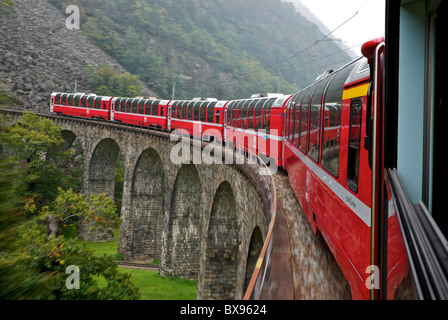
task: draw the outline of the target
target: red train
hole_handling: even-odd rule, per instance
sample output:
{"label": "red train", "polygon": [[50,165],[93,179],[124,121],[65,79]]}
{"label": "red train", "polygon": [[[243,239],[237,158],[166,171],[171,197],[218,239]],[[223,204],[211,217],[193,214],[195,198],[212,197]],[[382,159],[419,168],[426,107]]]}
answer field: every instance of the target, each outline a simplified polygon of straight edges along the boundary
{"label": "red train", "polygon": [[[139,98],[118,98],[79,94],[55,93],[51,94],[50,111],[59,114],[99,119],[145,127],[158,128],[169,131],[180,129],[186,130],[193,136],[215,140],[223,140],[227,144],[270,159],[286,170],[292,187],[314,232],[322,235],[351,286],[352,298],[357,299],[378,299],[379,284],[378,279],[382,277],[388,287],[387,298],[393,298],[396,289],[409,270],[399,224],[395,214],[388,216],[388,245],[394,250],[389,250],[387,260],[387,275],[380,275],[382,245],[375,196],[376,180],[372,181],[372,167],[375,171],[375,156],[370,155],[376,144],[371,133],[374,114],[372,90],[375,67],[371,60],[359,58],[348,65],[319,77],[315,82],[295,95],[270,95],[248,99],[228,101],[219,101],[215,99],[197,99],[184,101],[154,100]],[[380,45],[379,41],[367,44],[367,49],[372,50]]]}

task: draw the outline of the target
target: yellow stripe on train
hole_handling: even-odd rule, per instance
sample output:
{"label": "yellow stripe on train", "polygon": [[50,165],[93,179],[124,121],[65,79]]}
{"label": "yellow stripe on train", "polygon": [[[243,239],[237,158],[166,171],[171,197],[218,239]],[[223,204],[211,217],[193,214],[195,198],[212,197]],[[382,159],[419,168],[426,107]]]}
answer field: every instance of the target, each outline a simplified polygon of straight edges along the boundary
{"label": "yellow stripe on train", "polygon": [[362,97],[367,95],[369,84],[364,84],[366,85],[363,85],[348,89],[343,91],[343,100],[352,99],[358,97]]}

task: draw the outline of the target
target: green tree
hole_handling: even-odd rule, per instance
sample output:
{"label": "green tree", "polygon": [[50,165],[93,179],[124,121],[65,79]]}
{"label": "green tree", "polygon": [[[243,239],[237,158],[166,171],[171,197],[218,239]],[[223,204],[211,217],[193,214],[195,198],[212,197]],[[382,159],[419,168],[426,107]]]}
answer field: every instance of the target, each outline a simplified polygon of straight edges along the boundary
{"label": "green tree", "polygon": [[[4,152],[0,152],[0,300],[37,299],[127,299],[139,299],[139,292],[131,280],[129,274],[121,274],[110,256],[97,257],[77,239],[67,239],[62,236],[57,237],[48,234],[45,222],[49,214],[62,218],[72,214],[86,214],[100,226],[111,226],[110,222],[105,222],[104,218],[113,216],[114,208],[111,201],[100,196],[92,196],[86,201],[72,192],[60,190],[59,195],[51,207],[43,208],[38,215],[27,218],[24,211],[25,199],[21,193],[16,191],[28,187],[23,177],[30,172],[17,162],[17,157],[10,157]],[[67,288],[66,283],[68,275],[66,271],[69,265],[77,266],[80,271],[80,286],[78,290]],[[5,144],[10,143],[11,135],[9,130],[0,120],[0,143]],[[105,279],[107,285],[97,285],[100,278]],[[112,218],[114,224],[120,220]],[[28,208],[33,207],[28,203]]]}
{"label": "green tree", "polygon": [[122,222],[116,212],[116,207],[113,200],[104,194],[96,195],[90,195],[87,199],[82,195],[74,193],[71,189],[66,191],[59,188],[57,197],[50,207],[44,207],[41,212],[41,217],[45,217],[47,221],[47,225],[48,233],[57,237],[59,234],[59,226],[61,222],[70,221],[69,218],[79,218],[82,216],[87,223],[92,222],[92,231],[107,232],[113,235],[113,231]]}
{"label": "green tree", "polygon": [[23,169],[22,174],[22,178],[26,183],[26,187],[22,195],[31,199],[34,204],[39,208],[52,202],[56,198],[58,187],[67,188],[71,180],[71,171],[69,168],[69,161],[73,153],[71,149],[64,150],[65,143],[60,130],[51,120],[36,116],[31,112],[25,112],[16,124],[9,129],[9,138],[4,146],[13,153],[13,159],[20,164]]}
{"label": "green tree", "polygon": [[112,68],[101,64],[96,70],[90,65],[87,69],[87,73],[89,77],[90,85],[95,94],[101,95],[123,97],[134,97],[142,94],[142,85],[139,79],[139,76],[135,76],[128,73],[120,74],[115,73]]}

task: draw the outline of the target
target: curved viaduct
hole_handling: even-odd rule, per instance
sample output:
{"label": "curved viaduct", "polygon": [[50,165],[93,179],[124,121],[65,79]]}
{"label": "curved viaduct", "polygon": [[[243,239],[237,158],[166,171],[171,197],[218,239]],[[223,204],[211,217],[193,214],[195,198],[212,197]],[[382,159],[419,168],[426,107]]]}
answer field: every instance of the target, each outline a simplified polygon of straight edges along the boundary
{"label": "curved viaduct", "polygon": [[[265,283],[262,292],[257,292],[257,297],[264,299],[334,299],[349,298],[349,288],[334,260],[320,237],[315,237],[308,225],[290,188],[286,176],[260,176],[259,164],[251,165],[246,161],[230,164],[206,164],[216,159],[216,155],[201,148],[193,148],[181,163],[171,161],[170,155],[174,147],[179,147],[179,141],[170,141],[170,134],[105,122],[49,115],[40,115],[50,119],[59,126],[68,148],[75,143],[81,146],[84,158],[82,191],[85,195],[103,193],[113,197],[115,186],[115,165],[120,152],[124,162],[124,180],[118,250],[127,260],[138,261],[160,260],[159,273],[164,276],[174,276],[198,280],[197,299],[242,299],[249,284],[254,270],[269,232],[275,236],[269,246],[268,261],[274,261],[265,274],[261,271]],[[79,234],[82,238],[94,241],[108,241],[107,235],[89,232],[87,223],[80,223]],[[272,214],[278,207],[277,222],[270,231]],[[275,183],[279,184],[279,204],[273,191]],[[15,123],[22,112],[9,111]],[[294,214],[283,215],[288,210]]]}

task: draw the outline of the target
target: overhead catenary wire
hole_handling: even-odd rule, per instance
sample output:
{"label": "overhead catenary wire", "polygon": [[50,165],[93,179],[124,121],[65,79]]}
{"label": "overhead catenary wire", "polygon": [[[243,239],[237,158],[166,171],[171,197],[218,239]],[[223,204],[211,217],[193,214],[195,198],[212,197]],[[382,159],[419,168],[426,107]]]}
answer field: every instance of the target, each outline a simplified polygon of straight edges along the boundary
{"label": "overhead catenary wire", "polygon": [[264,67],[266,69],[271,68],[287,61],[298,56],[308,50],[312,48],[327,38],[346,24],[356,17],[365,5],[366,4],[368,0],[365,0],[361,7],[349,18],[342,23],[323,37],[318,40],[309,46],[290,56],[286,58],[272,64]]}

